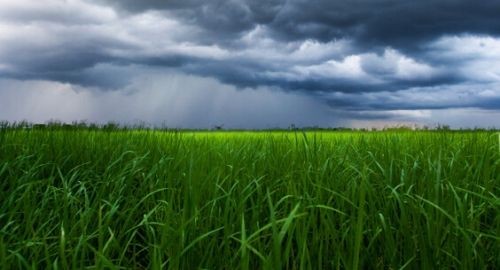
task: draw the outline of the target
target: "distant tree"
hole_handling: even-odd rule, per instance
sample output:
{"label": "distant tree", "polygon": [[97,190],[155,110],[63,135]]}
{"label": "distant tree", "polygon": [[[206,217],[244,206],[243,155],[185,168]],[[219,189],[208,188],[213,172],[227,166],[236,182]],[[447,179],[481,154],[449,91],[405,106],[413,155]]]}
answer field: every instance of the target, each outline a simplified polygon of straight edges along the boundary
{"label": "distant tree", "polygon": [[106,124],[102,126],[102,129],[108,131],[113,131],[118,130],[120,129],[120,125],[117,123],[111,121]]}
{"label": "distant tree", "polygon": [[8,121],[0,121],[0,130],[4,129],[8,129],[6,128],[10,127],[10,125]]}
{"label": "distant tree", "polygon": [[215,125],[214,128],[216,130],[222,130],[224,126],[224,124],[220,125]]}
{"label": "distant tree", "polygon": [[447,131],[451,129],[449,125],[446,125],[438,124],[437,128],[436,129],[436,130]]}

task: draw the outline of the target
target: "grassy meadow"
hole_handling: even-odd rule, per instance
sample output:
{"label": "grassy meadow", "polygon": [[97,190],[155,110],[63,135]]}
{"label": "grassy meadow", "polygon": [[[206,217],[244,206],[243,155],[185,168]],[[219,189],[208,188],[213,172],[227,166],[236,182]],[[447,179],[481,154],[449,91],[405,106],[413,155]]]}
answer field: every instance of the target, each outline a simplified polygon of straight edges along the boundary
{"label": "grassy meadow", "polygon": [[500,265],[500,161],[499,136],[493,132],[422,131],[334,132],[329,131],[291,132],[210,132],[80,129],[29,129],[0,127],[0,268],[7,269],[378,269],[498,269]]}

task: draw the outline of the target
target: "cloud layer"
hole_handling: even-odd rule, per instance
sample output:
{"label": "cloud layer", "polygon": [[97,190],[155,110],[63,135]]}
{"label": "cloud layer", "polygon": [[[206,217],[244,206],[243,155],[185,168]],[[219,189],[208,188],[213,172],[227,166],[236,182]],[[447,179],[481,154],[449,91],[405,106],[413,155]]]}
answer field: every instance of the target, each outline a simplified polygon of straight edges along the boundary
{"label": "cloud layer", "polygon": [[[500,109],[500,21],[498,17],[500,2],[492,0],[483,1],[479,4],[467,0],[417,1],[371,0],[341,1],[322,0],[224,1],[178,0],[168,1],[49,0],[39,3],[27,0],[0,0],[0,78],[4,83],[3,95],[7,95],[5,82],[30,83],[45,89],[62,85],[105,98],[122,95],[134,89],[138,104],[146,93],[157,96],[146,89],[150,83],[165,87],[165,92],[172,92],[165,78],[183,80],[178,90],[205,97],[241,91],[261,95],[258,99],[249,98],[249,102],[263,104],[269,99],[273,107],[283,106],[289,117],[275,117],[281,126],[287,121],[326,125],[344,122],[337,119],[396,119],[400,116],[409,120],[424,119],[429,114],[418,114],[422,110],[477,110],[496,114]],[[196,110],[181,94],[177,94],[177,111]],[[298,113],[291,113],[287,98],[300,96],[305,105],[294,105]],[[208,80],[206,90],[191,84],[191,80]],[[240,122],[245,123],[245,113],[239,114],[233,107],[234,115],[240,115]],[[153,121],[154,117],[142,115],[143,121]],[[197,124],[203,125],[210,121],[201,117]],[[101,112],[101,118],[113,113],[113,108],[108,112]],[[237,120],[224,119],[238,126]],[[146,80],[148,73],[154,73]]]}

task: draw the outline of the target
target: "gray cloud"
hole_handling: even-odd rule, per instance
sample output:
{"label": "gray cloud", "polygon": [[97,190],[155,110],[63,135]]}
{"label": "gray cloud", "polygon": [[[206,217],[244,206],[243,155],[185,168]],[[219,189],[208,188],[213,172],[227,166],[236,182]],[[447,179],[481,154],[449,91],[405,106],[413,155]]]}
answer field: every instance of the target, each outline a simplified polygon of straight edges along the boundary
{"label": "gray cloud", "polygon": [[[221,84],[215,80],[154,69],[135,67],[137,76],[130,85],[121,91],[96,91],[90,88],[71,85],[52,81],[0,79],[0,120],[19,121],[27,120],[38,123],[43,123],[49,120],[72,121],[86,121],[100,123],[111,121],[130,124],[134,123],[181,128],[210,128],[222,124],[227,128],[262,128],[287,127],[291,124],[298,126],[316,126],[330,127],[343,126],[366,127],[381,127],[393,125],[425,125],[434,126],[440,123],[446,123],[456,127],[491,127],[500,116],[500,112],[478,108],[410,109],[372,109],[365,107],[352,110],[342,106],[332,107],[313,97],[296,93],[286,93],[276,89],[262,88],[238,90],[233,86]],[[493,93],[485,91],[481,95],[486,97]]]}
{"label": "gray cloud", "polygon": [[481,84],[477,83],[468,83],[457,85],[445,85],[413,88],[392,92],[376,92],[344,93],[340,92],[323,94],[322,98],[328,102],[333,107],[342,108],[348,111],[367,110],[412,110],[435,109],[464,108],[478,108],[486,110],[498,110],[500,107],[500,83]]}
{"label": "gray cloud", "polygon": [[279,0],[267,1],[233,0],[228,1],[216,0],[212,1],[194,0],[183,1],[177,0],[171,1],[151,0],[139,1],[127,0],[123,1],[97,0],[97,2],[110,4],[132,12],[143,12],[147,10],[166,10],[186,22],[195,24],[207,29],[213,30],[224,35],[229,34],[237,35],[252,28],[256,25],[266,25],[280,37],[289,40],[315,39],[325,42],[340,38],[351,37],[362,42],[362,46],[369,44],[377,44],[382,46],[403,47],[407,46],[417,48],[422,41],[429,40],[447,34],[473,33],[491,35],[500,35],[500,23],[497,18],[500,2],[493,0],[485,0],[480,4],[467,0],[443,0],[439,1],[425,0],[419,1],[373,0],[338,1],[324,0]]}
{"label": "gray cloud", "polygon": [[336,116],[357,119],[397,119],[403,110],[436,110],[472,108],[492,111],[500,109],[500,21],[497,17],[500,6],[499,1],[487,0],[478,4],[468,0],[419,1],[371,0],[339,1],[319,0],[227,1],[175,0],[171,1],[47,0],[43,4],[25,0],[12,1],[0,0],[0,77],[5,80],[68,83],[73,87],[102,92],[128,92],[147,72],[174,73],[184,76],[214,80],[238,90],[249,88],[280,90],[285,95],[297,95],[312,99],[336,112]]}
{"label": "gray cloud", "polygon": [[49,81],[33,80],[29,81],[9,80],[0,80],[0,120],[19,121],[28,120],[42,123],[52,119],[68,122],[75,121],[87,121],[101,123],[111,121],[123,123],[147,123],[158,126],[166,126],[176,128],[211,128],[217,125],[222,125],[226,128],[263,128],[286,127],[293,123],[299,126],[329,126],[348,125],[347,119],[338,119],[325,104],[313,98],[295,93],[286,93],[275,89],[263,88],[239,90],[232,86],[222,84],[213,79],[190,76],[162,70],[153,70],[146,68],[133,81],[130,85],[121,91],[96,91],[89,88]]}

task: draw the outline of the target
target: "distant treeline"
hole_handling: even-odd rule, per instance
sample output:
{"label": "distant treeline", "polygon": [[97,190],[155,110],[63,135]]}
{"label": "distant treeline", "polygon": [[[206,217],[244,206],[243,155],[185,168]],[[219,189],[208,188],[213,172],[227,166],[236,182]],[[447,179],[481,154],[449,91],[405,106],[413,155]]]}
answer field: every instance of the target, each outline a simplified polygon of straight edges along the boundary
{"label": "distant treeline", "polygon": [[123,124],[116,122],[108,122],[103,124],[83,122],[85,121],[68,123],[57,121],[51,121],[42,124],[25,121],[18,122],[0,121],[0,129],[23,129],[46,130],[101,130],[108,131],[131,130],[187,131],[273,131],[356,131],[360,132],[379,131],[500,131],[500,129],[494,127],[484,128],[479,127],[454,129],[447,125],[440,124],[433,126],[421,125],[406,126],[408,125],[389,126],[381,128],[361,128],[339,127],[329,127],[311,126],[299,127],[293,124],[286,128],[275,127],[271,128],[253,129],[243,129],[223,128],[223,126],[214,126],[211,128],[202,128],[198,129],[192,128],[174,128],[166,126],[156,126],[145,123],[135,124]]}

